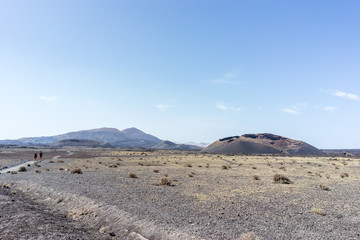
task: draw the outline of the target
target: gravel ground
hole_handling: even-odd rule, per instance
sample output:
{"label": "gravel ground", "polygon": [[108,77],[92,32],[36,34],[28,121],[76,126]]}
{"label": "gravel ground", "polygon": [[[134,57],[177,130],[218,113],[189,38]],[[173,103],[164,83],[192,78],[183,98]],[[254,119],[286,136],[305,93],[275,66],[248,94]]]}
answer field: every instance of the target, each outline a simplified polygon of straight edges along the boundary
{"label": "gravel ground", "polygon": [[[60,162],[47,160],[40,163],[40,167],[30,167],[27,172],[0,175],[0,183],[13,183],[13,188],[22,190],[25,194],[48,208],[67,216],[108,236],[114,232],[114,239],[150,239],[250,239],[252,235],[259,239],[360,239],[360,209],[359,160],[347,160],[346,164],[340,164],[342,160],[333,160],[325,158],[288,158],[250,157],[240,156],[235,158],[226,156],[168,153],[155,153],[143,156],[138,153],[114,153],[114,157],[107,151],[106,157],[76,158],[59,158]],[[273,174],[282,170],[293,180],[294,184],[274,184],[272,180]],[[155,186],[165,173],[174,180],[171,186]],[[83,174],[72,174],[65,169],[71,170],[76,167],[81,167]],[[325,184],[332,190],[326,191],[319,189],[319,184]],[[350,177],[341,178],[338,174],[344,171],[350,173]],[[254,172],[259,173],[260,181],[253,180]],[[129,173],[134,173],[139,178],[129,178]],[[222,169],[223,164],[232,168],[226,170]],[[286,166],[286,171],[276,168]],[[188,162],[192,163],[193,167],[187,167]],[[210,163],[210,167],[205,169],[206,163]],[[101,239],[94,236],[90,239]],[[42,173],[34,173],[38,169]]]}

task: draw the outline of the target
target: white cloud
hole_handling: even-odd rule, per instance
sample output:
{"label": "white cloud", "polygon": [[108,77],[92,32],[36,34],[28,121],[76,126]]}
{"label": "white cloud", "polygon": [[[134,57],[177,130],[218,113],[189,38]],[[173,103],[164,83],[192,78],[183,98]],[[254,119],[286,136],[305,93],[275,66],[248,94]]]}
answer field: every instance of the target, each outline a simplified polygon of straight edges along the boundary
{"label": "white cloud", "polygon": [[43,101],[53,101],[57,100],[57,97],[53,95],[54,96],[39,96],[39,99]]}
{"label": "white cloud", "polygon": [[221,110],[223,111],[227,111],[227,110],[235,112],[238,112],[242,110],[242,108],[238,107],[229,107],[223,104],[216,104],[215,106],[216,108]]}
{"label": "white cloud", "polygon": [[294,108],[285,108],[281,110],[286,113],[288,113],[293,115],[297,115],[301,112],[300,111]]}
{"label": "white cloud", "polygon": [[322,108],[324,109],[323,110],[327,111],[328,112],[333,112],[338,109],[336,108],[338,107],[326,106]]}
{"label": "white cloud", "polygon": [[239,84],[245,81],[239,81],[239,74],[241,70],[239,69],[235,69],[231,71],[230,71],[215,79],[209,80],[214,83],[225,84]]}
{"label": "white cloud", "polygon": [[221,110],[226,111],[228,109],[227,106],[220,104],[216,104],[216,108],[220,109]]}
{"label": "white cloud", "polygon": [[159,110],[161,111],[165,111],[170,107],[166,104],[158,104],[153,107],[155,107]]}
{"label": "white cloud", "polygon": [[359,96],[356,95],[351,93],[347,93],[342,91],[336,90],[336,93],[335,91],[334,95],[339,97],[348,99],[353,100],[360,101],[360,100]]}

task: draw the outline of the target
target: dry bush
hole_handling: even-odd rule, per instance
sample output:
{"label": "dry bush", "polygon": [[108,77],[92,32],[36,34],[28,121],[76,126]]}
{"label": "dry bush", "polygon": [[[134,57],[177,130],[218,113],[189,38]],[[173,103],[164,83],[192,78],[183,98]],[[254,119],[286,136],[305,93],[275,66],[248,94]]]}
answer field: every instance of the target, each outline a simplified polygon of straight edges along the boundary
{"label": "dry bush", "polygon": [[130,178],[138,178],[136,174],[134,173],[129,173],[128,176]]}
{"label": "dry bush", "polygon": [[188,174],[188,177],[194,177],[194,175],[190,174]]}
{"label": "dry bush", "polygon": [[260,238],[256,237],[256,235],[252,232],[248,232],[250,233],[245,233],[240,235],[240,237],[236,240],[257,240]]}
{"label": "dry bush", "polygon": [[192,167],[192,164],[187,164],[186,167]]}
{"label": "dry bush", "polygon": [[45,171],[50,171],[50,169],[49,168],[45,168]]}
{"label": "dry bush", "polygon": [[22,166],[21,166],[18,171],[19,172],[26,172],[27,171],[26,167]]}
{"label": "dry bush", "polygon": [[172,179],[168,177],[165,177],[165,176],[161,178],[159,185],[165,185],[170,186],[172,182]]}
{"label": "dry bush", "polygon": [[340,176],[341,178],[348,177],[349,177],[349,174],[347,173],[341,173]]}
{"label": "dry bush", "polygon": [[76,168],[72,170],[71,169],[71,174],[82,174],[82,170],[80,168]]}
{"label": "dry bush", "polygon": [[260,180],[260,177],[256,175],[253,176],[254,180]]}
{"label": "dry bush", "polygon": [[41,173],[41,170],[35,170],[36,173]]}
{"label": "dry bush", "polygon": [[13,174],[17,174],[17,171],[12,171],[9,173]]}
{"label": "dry bush", "polygon": [[160,171],[157,169],[153,169],[153,172],[158,173]]}
{"label": "dry bush", "polygon": [[0,186],[3,188],[10,189],[11,188],[9,184],[8,184],[5,183]]}
{"label": "dry bush", "polygon": [[165,173],[164,176],[167,177],[168,177],[168,173]]}
{"label": "dry bush", "polygon": [[326,214],[324,210],[319,208],[315,208],[310,211],[312,212],[319,215],[325,216]]}
{"label": "dry bush", "polygon": [[227,170],[229,168],[225,165],[222,165],[222,169]]}
{"label": "dry bush", "polygon": [[36,163],[35,162],[34,166],[39,167],[41,167],[41,165]]}
{"label": "dry bush", "polygon": [[62,171],[65,169],[62,167],[60,167],[59,170]]}
{"label": "dry bush", "polygon": [[63,160],[59,160],[56,162],[60,163],[64,163],[64,161]]}
{"label": "dry bush", "polygon": [[275,174],[273,178],[273,179],[275,183],[288,184],[292,184],[293,182],[287,177],[283,175],[279,174]]}
{"label": "dry bush", "polygon": [[50,160],[49,163],[54,163],[54,161],[52,160]]}
{"label": "dry bush", "polygon": [[319,188],[325,191],[330,191],[330,188],[322,184],[321,185],[320,183]]}

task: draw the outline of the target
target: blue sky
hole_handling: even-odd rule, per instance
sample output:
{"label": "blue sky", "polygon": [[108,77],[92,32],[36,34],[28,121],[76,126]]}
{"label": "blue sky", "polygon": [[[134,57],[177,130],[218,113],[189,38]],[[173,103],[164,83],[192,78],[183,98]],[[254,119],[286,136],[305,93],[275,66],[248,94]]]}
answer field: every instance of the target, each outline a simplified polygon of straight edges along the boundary
{"label": "blue sky", "polygon": [[159,0],[98,1],[82,0],[75,1],[57,0],[52,1],[0,0],[0,106],[3,114],[0,120],[0,139],[11,139],[29,136],[42,136],[59,134],[71,131],[104,127],[115,127],[119,129],[135,127],[160,138],[180,142],[212,142],[219,138],[233,135],[268,132],[305,141],[319,148],[360,148],[360,44],[360,1],[304,0],[245,1]]}

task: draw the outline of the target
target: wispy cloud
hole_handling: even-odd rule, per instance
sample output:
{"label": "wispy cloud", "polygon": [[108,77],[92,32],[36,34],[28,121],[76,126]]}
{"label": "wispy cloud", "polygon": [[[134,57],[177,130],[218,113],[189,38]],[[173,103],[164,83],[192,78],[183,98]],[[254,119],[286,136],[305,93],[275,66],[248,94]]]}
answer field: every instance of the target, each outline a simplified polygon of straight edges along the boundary
{"label": "wispy cloud", "polygon": [[282,109],[283,112],[294,115],[297,115],[301,112],[300,111],[294,108],[286,108]]}
{"label": "wispy cloud", "polygon": [[214,83],[223,84],[239,84],[245,82],[240,80],[239,81],[240,69],[234,69],[234,70],[227,72],[219,77],[214,79],[209,80]]}
{"label": "wispy cloud", "polygon": [[341,91],[337,90],[336,91],[333,95],[337,96],[338,97],[344,98],[352,100],[360,101],[360,100],[359,96],[354,94]]}
{"label": "wispy cloud", "polygon": [[169,107],[169,105],[165,104],[158,104],[153,106],[156,107],[158,110],[162,111],[166,111]]}
{"label": "wispy cloud", "polygon": [[329,112],[333,112],[339,108],[331,106],[330,106],[327,106],[323,107],[323,110]]}
{"label": "wispy cloud", "polygon": [[43,101],[53,101],[57,100],[57,98],[54,94],[53,96],[39,96],[39,99]]}
{"label": "wispy cloud", "polygon": [[230,107],[223,104],[219,104],[219,103],[215,105],[216,108],[223,111],[229,111],[238,112],[242,110],[242,108],[238,107]]}

